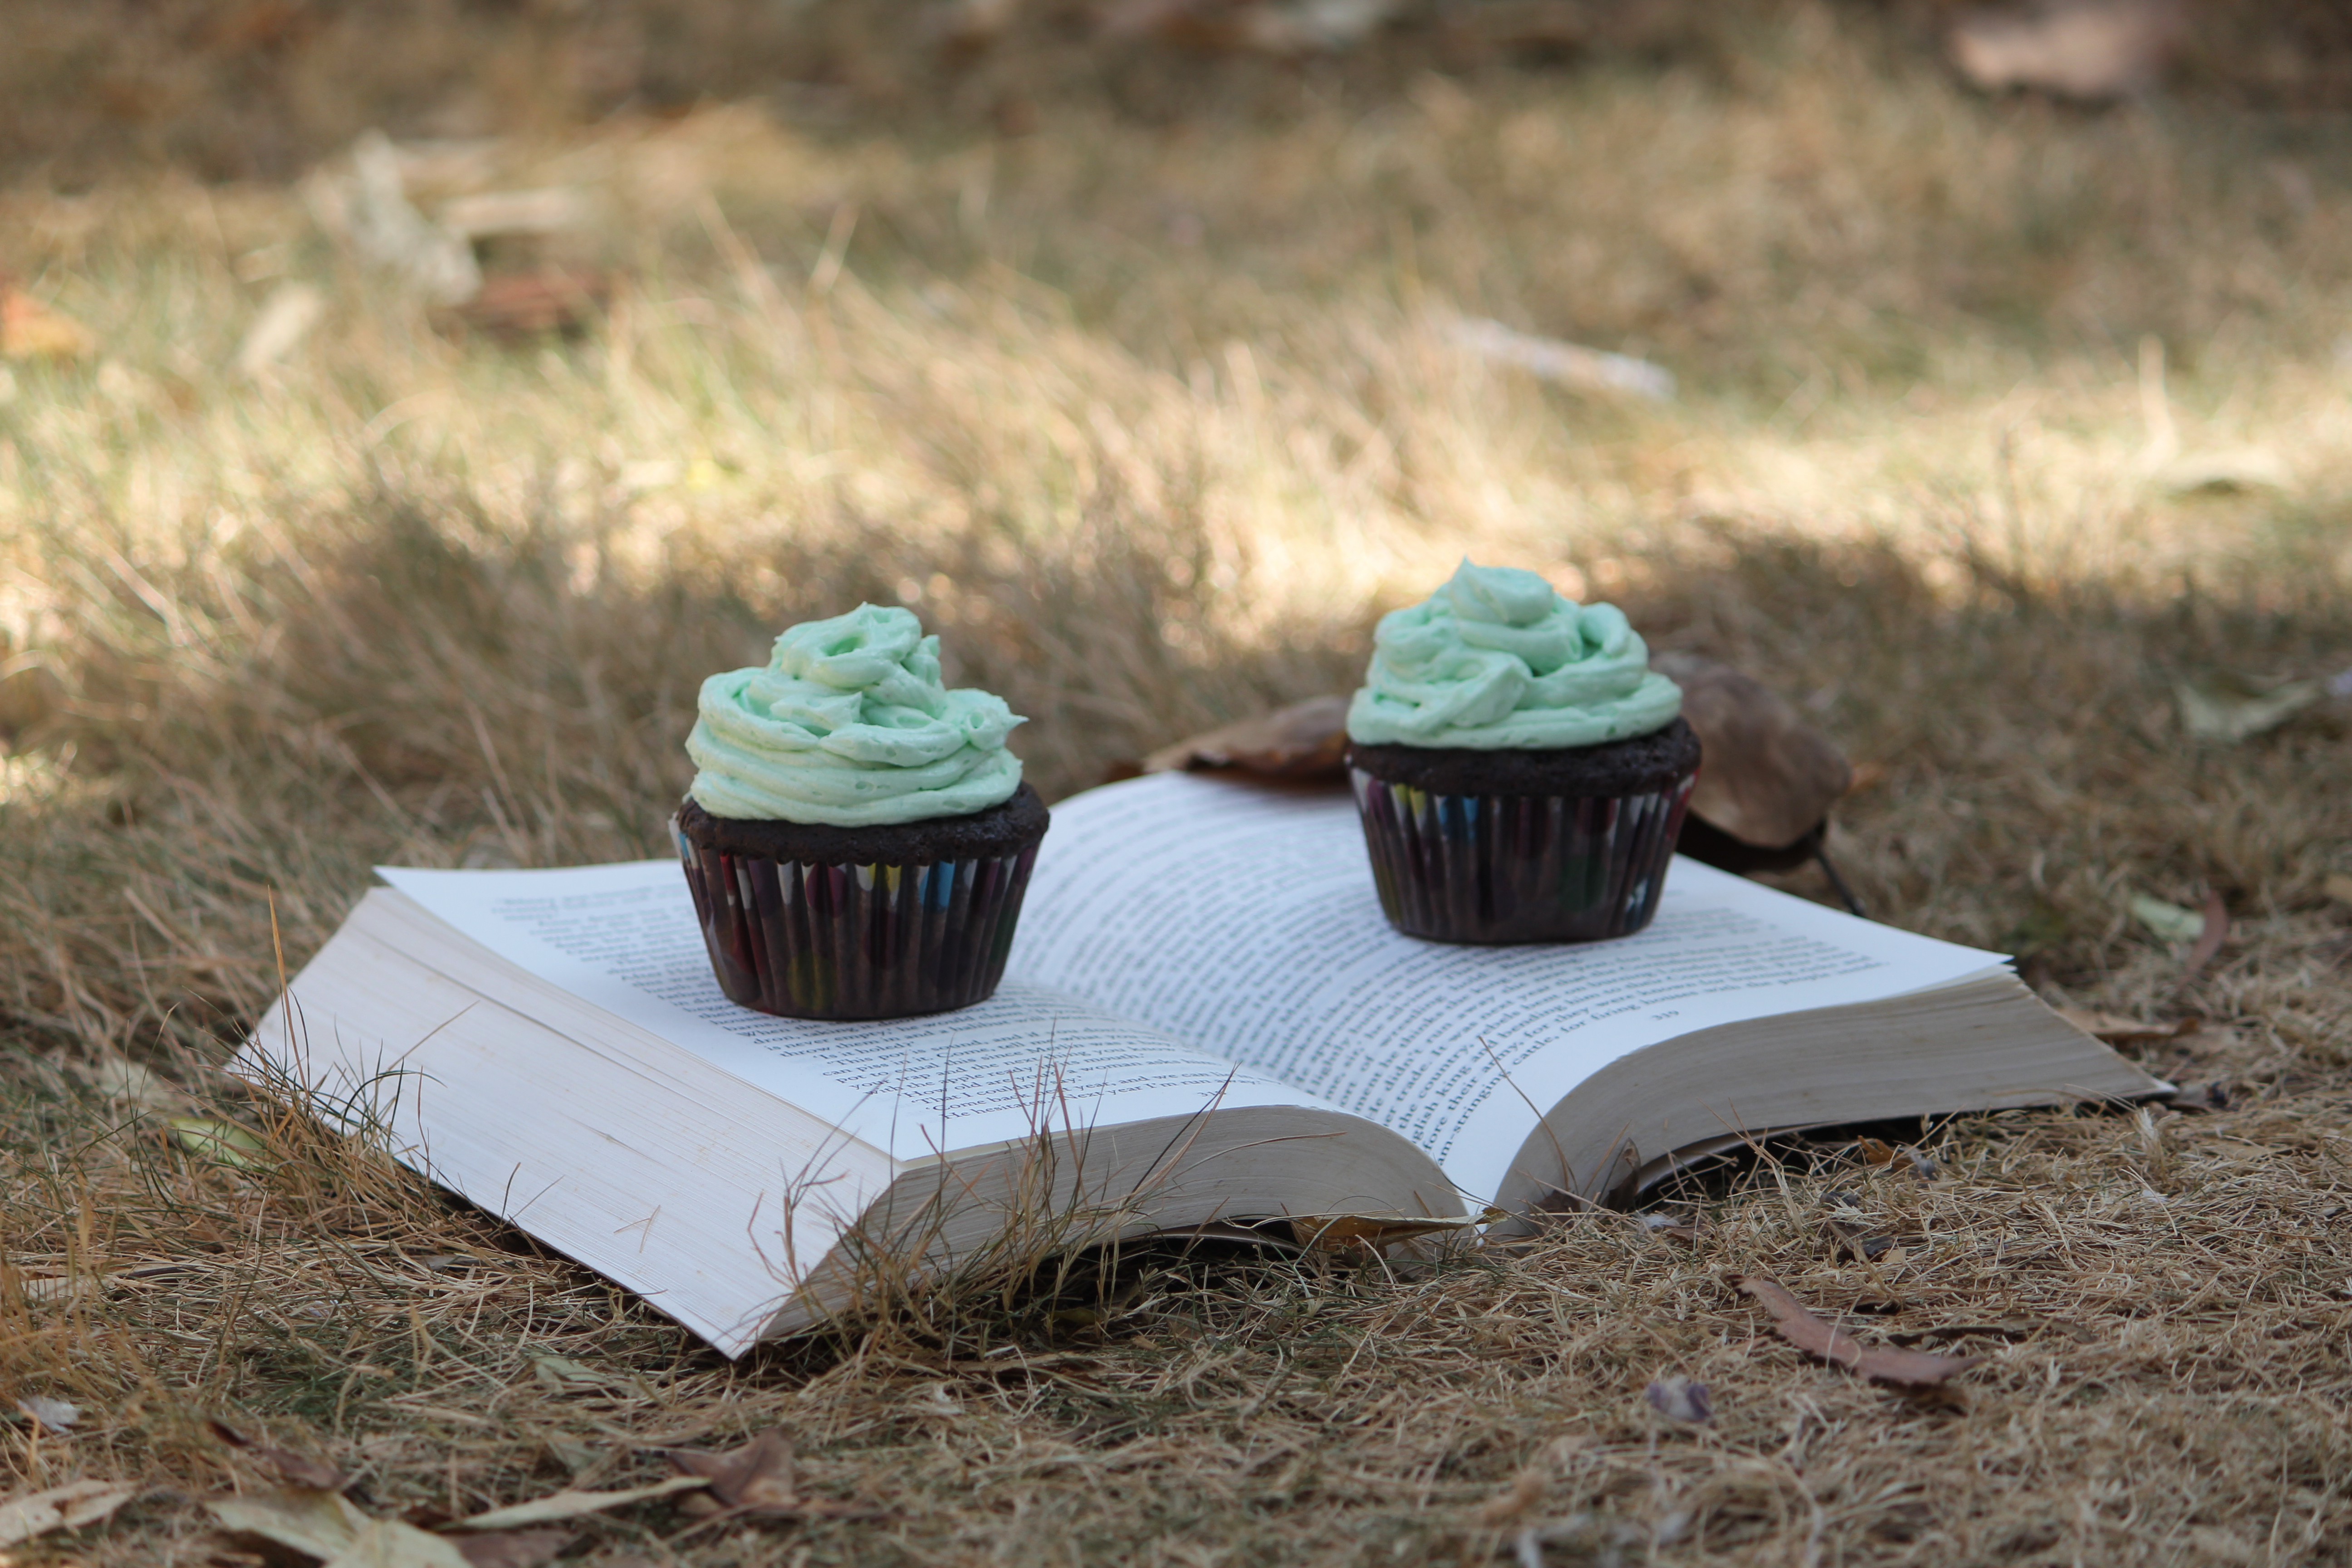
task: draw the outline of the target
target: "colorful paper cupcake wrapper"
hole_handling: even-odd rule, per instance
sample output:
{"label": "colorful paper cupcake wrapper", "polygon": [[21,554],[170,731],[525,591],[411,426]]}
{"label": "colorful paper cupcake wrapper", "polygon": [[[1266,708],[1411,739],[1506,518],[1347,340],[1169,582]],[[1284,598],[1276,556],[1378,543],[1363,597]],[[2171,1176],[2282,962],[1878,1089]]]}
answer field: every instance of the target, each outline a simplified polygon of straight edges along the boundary
{"label": "colorful paper cupcake wrapper", "polygon": [[809,863],[726,853],[690,841],[673,820],[671,824],[715,973],[726,995],[740,1005],[783,1016],[844,1020],[903,1016],[950,1010],[985,1000],[1000,984],[1037,849],[1034,844],[1013,856],[905,865]]}
{"label": "colorful paper cupcake wrapper", "polygon": [[1479,943],[1591,941],[1631,934],[1653,920],[1696,773],[1655,792],[1609,797],[1439,795],[1349,769],[1381,905],[1391,924],[1409,934],[1441,941]]}

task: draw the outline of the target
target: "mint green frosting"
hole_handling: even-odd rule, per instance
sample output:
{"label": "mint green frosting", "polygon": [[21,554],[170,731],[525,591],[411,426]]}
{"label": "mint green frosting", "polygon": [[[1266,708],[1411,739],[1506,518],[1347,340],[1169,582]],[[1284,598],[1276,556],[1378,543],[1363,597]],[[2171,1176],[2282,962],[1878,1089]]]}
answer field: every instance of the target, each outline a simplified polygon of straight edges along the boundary
{"label": "mint green frosting", "polygon": [[1348,715],[1348,733],[1358,743],[1490,750],[1534,750],[1588,745],[1650,733],[1672,722],[1680,712],[1681,690],[1671,679],[1649,669],[1647,647],[1620,610],[1604,603],[1582,607],[1559,595],[1538,574],[1520,569],[1476,566],[1465,558],[1452,578],[1426,601],[1381,617],[1365,685],[1354,694]]}
{"label": "mint green frosting", "polygon": [[1009,800],[1021,784],[1021,762],[1004,748],[1007,735],[1022,721],[1000,697],[977,689],[943,688],[937,636],[926,636],[912,611],[867,604],[844,616],[794,626],[777,637],[769,665],[713,675],[700,688],[698,720],[685,746],[698,769],[689,793],[713,816],[850,826],[892,825],[973,813]]}

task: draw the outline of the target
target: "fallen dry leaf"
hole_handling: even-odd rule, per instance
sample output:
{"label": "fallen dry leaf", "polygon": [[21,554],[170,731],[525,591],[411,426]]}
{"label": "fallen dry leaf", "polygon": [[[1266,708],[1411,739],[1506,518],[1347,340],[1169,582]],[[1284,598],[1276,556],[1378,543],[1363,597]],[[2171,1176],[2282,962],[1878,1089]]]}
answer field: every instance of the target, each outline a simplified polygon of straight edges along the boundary
{"label": "fallen dry leaf", "polygon": [[1654,401],[1672,402],[1676,395],[1677,383],[1672,372],[1645,360],[1517,331],[1496,321],[1467,317],[1449,323],[1446,334],[1455,345],[1481,358],[1523,369],[1543,380],[1580,390],[1631,394]]}
{"label": "fallen dry leaf", "polygon": [[350,1484],[347,1474],[320,1459],[257,1442],[216,1419],[207,1419],[205,1426],[218,1440],[238,1450],[275,1473],[280,1479],[295,1487],[321,1491],[339,1492]]}
{"label": "fallen dry leaf", "polygon": [[720,1508],[710,1511],[796,1514],[800,1511],[792,1439],[780,1428],[769,1428],[742,1447],[727,1455],[698,1450],[672,1450],[667,1457],[687,1477],[704,1479]]}
{"label": "fallen dry leaf", "polygon": [[446,1529],[467,1531],[515,1530],[574,1519],[629,1504],[703,1488],[709,1484],[707,1478],[689,1474],[635,1488],[610,1490],[562,1490],[531,1501],[509,1506],[454,1521]]}
{"label": "fallen dry leaf", "polygon": [[262,304],[237,347],[233,363],[237,373],[248,378],[257,376],[285,359],[311,331],[327,312],[326,298],[317,288],[303,282],[291,281],[279,284]]}
{"label": "fallen dry leaf", "polygon": [[2226,1084],[2220,1079],[2182,1082],[2168,1103],[2173,1110],[2189,1114],[2209,1114],[2229,1110],[2230,1100]]}
{"label": "fallen dry leaf", "polygon": [[2316,680],[2268,680],[2231,671],[2220,671],[2176,682],[2175,694],[2184,729],[2193,740],[2216,744],[2235,744],[2279,727],[2326,696],[2325,684]]}
{"label": "fallen dry leaf", "polygon": [[1832,1255],[1851,1258],[1853,1261],[1870,1263],[1898,1260],[1903,1248],[1902,1238],[1871,1233],[1868,1228],[1832,1218],[1825,1222],[1832,1242]]}
{"label": "fallen dry leaf", "polygon": [[1804,1352],[1874,1381],[1915,1387],[1932,1386],[1977,1363],[1978,1358],[1865,1346],[1843,1330],[1815,1315],[1776,1280],[1749,1275],[1735,1280],[1736,1288],[1755,1300],[1772,1315],[1778,1333]]}
{"label": "fallen dry leaf", "polygon": [[550,268],[538,271],[493,275],[485,279],[475,294],[435,318],[446,331],[471,331],[509,342],[552,333],[569,335],[584,331],[610,301],[613,284],[608,274],[585,268]]}
{"label": "fallen dry leaf", "polygon": [[1347,738],[1345,725],[1349,698],[1326,695],[1214,729],[1153,752],[1141,763],[1145,773],[1229,768],[1261,776],[1297,780],[1343,777]]}
{"label": "fallen dry leaf", "polygon": [[441,205],[435,217],[442,228],[467,242],[509,236],[545,236],[586,228],[594,221],[594,205],[585,192],[576,188],[561,186],[478,193],[455,197]]}
{"label": "fallen dry leaf", "polygon": [[65,1433],[77,1425],[80,1417],[79,1408],[69,1402],[37,1395],[19,1397],[16,1402],[16,1409],[44,1431],[55,1434]]}
{"label": "fallen dry leaf", "polygon": [[1691,1425],[1705,1424],[1712,1419],[1711,1399],[1706,1385],[1679,1373],[1667,1374],[1650,1383],[1645,1389],[1644,1397],[1651,1407],[1670,1420]]}
{"label": "fallen dry leaf", "polygon": [[2188,1015],[2168,1023],[2148,1023],[2102,1011],[2074,1007],[2055,1008],[2060,1016],[2081,1030],[2110,1045],[2140,1044],[2179,1038],[2200,1028],[2204,1021],[2200,1016]]}
{"label": "fallen dry leaf", "polygon": [[97,348],[96,337],[79,322],[26,294],[7,277],[0,274],[0,358],[69,360],[83,357]]}
{"label": "fallen dry leaf", "polygon": [[377,1519],[364,1513],[339,1492],[301,1489],[288,1492],[213,1500],[205,1505],[219,1525],[231,1532],[255,1535],[328,1563],[331,1568],[472,1568],[454,1542],[400,1521]]}
{"label": "fallen dry leaf", "polygon": [[1857,1140],[1856,1148],[1861,1157],[1870,1165],[1886,1165],[1892,1163],[1897,1154],[1895,1146],[1874,1137],[1864,1137]]}
{"label": "fallen dry leaf", "polygon": [[560,1394],[607,1389],[623,1381],[610,1373],[603,1372],[570,1358],[552,1355],[531,1356],[535,1379],[549,1391]]}
{"label": "fallen dry leaf", "polygon": [[106,1518],[141,1490],[133,1484],[86,1479],[20,1496],[0,1503],[0,1548],[5,1548],[58,1529],[78,1528]]}
{"label": "fallen dry leaf", "polygon": [[2193,978],[2219,952],[2228,936],[2229,921],[2223,900],[2218,891],[2209,891],[2204,901],[2200,932],[2184,963],[2184,978]]}
{"label": "fallen dry leaf", "polygon": [[2205,923],[2203,914],[2147,895],[2135,895],[2128,900],[2128,911],[2149,931],[2163,940],[2175,942],[2193,942],[2203,935]]}
{"label": "fallen dry leaf", "polygon": [[2180,0],[2054,0],[2038,7],[1979,8],[1960,15],[1948,34],[1948,48],[1954,66],[1971,85],[1989,93],[2023,87],[2085,101],[2105,101],[2154,88],[2185,34],[2186,10]]}
{"label": "fallen dry leaf", "polygon": [[1402,0],[1112,0],[1097,10],[1098,26],[1106,37],[1145,37],[1202,51],[1262,53],[1284,58],[1342,51],[1373,34],[1403,5]]}
{"label": "fallen dry leaf", "polygon": [[534,1568],[552,1559],[576,1538],[576,1532],[562,1529],[541,1528],[476,1534],[456,1539],[454,1544],[471,1568]]}
{"label": "fallen dry leaf", "polygon": [[2352,905],[2352,874],[2334,873],[2326,877],[2323,884],[2323,889],[2330,897],[2341,902]]}
{"label": "fallen dry leaf", "polygon": [[380,131],[365,132],[351,149],[351,172],[347,176],[319,175],[306,184],[306,195],[321,226],[349,243],[365,263],[394,274],[434,306],[451,306],[470,299],[482,288],[481,275],[471,247],[463,238],[425,217],[408,200],[401,153]]}
{"label": "fallen dry leaf", "polygon": [[264,1143],[249,1131],[224,1120],[198,1117],[172,1117],[164,1120],[173,1140],[186,1152],[245,1172],[266,1170],[272,1164]]}
{"label": "fallen dry leaf", "polygon": [[1651,668],[1672,678],[1683,690],[1683,714],[1701,741],[1704,761],[1689,803],[1692,815],[1747,845],[1773,850],[1794,846],[1816,829],[1853,780],[1852,769],[1840,749],[1777,693],[1730,666],[1689,652],[1664,652],[1654,655]]}
{"label": "fallen dry leaf", "polygon": [[793,1441],[781,1428],[770,1428],[734,1451],[721,1454],[700,1450],[670,1450],[666,1457],[685,1474],[709,1481],[709,1495],[682,1499],[680,1510],[710,1521],[744,1515],[796,1518],[824,1517],[847,1519],[875,1518],[879,1511],[866,1506],[826,1499],[803,1499],[797,1491]]}
{"label": "fallen dry leaf", "polygon": [[2276,453],[2265,447],[2242,448],[2185,455],[2164,465],[2153,477],[2153,482],[2167,493],[2178,497],[2239,495],[2263,490],[2288,491],[2294,489],[2294,472]]}
{"label": "fallen dry leaf", "polygon": [[1519,1518],[1540,1501],[1549,1485],[1549,1476],[1541,1466],[1529,1466],[1517,1474],[1510,1484],[1481,1504],[1474,1516],[1478,1524],[1490,1529]]}

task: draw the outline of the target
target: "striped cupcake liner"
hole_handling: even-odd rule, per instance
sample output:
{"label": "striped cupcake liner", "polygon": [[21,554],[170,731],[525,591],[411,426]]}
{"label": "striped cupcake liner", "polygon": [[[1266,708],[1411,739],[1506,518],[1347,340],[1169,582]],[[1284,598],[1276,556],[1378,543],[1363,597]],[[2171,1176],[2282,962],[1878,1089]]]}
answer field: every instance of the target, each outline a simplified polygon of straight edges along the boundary
{"label": "striped cupcake liner", "polygon": [[1393,783],[1349,769],[1382,910],[1400,931],[1431,940],[1471,943],[1593,941],[1631,934],[1653,920],[1696,773],[1655,792],[1614,797],[1447,795]]}
{"label": "striped cupcake liner", "polygon": [[725,853],[688,839],[673,819],[671,826],[716,975],[726,995],[743,1005],[783,1016],[842,1020],[898,1017],[945,1011],[975,1004],[992,994],[1002,978],[1036,851],[1034,844],[1012,856],[905,865],[804,863]]}

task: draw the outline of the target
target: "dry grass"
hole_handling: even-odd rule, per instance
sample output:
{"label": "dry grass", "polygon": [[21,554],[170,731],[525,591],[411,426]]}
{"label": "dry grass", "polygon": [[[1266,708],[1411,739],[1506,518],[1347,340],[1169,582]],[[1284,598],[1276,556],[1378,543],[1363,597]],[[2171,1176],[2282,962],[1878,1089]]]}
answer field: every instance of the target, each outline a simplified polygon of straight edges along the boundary
{"label": "dry grass", "polygon": [[[191,1499],[253,1480],[200,1426],[225,1415],[359,1468],[379,1506],[470,1509],[655,1470],[643,1449],[788,1425],[816,1490],[884,1503],[887,1521],[677,1531],[665,1504],[617,1514],[579,1549],[685,1562],[1482,1562],[1550,1524],[1549,1562],[2304,1563],[2352,1559],[2345,1251],[2352,1138],[2352,914],[2324,886],[2352,865],[2341,706],[2236,748],[2191,747],[2170,710],[2172,679],[2212,668],[2306,676],[2352,666],[2352,436],[2336,343],[2352,292],[2343,128],[2151,106],[2094,118],[1961,100],[1882,36],[1800,6],[1759,16],[1713,66],[1257,84],[1256,114],[1153,121],[1034,79],[1037,134],[977,139],[940,120],[814,137],[731,110],[506,145],[484,180],[583,184],[606,215],[587,246],[633,276],[611,319],[578,343],[453,345],[318,237],[287,190],[125,179],[79,196],[0,192],[0,260],[104,338],[95,363],[10,369],[0,396],[0,1392],[79,1404],[70,1434],[0,1428],[0,1491],[104,1475],[159,1488],[105,1527],[30,1548],[26,1562],[201,1563],[219,1549]],[[656,852],[699,676],[753,658],[779,624],[867,596],[914,604],[961,666],[1033,717],[1022,749],[1052,795],[1204,722],[1349,681],[1377,610],[1423,589],[1468,547],[1622,600],[1660,642],[1727,655],[1803,698],[1878,775],[1841,818],[1848,871],[1885,919],[2015,949],[2053,999],[2211,1021],[2149,1063],[2235,1089],[2219,1116],[2010,1114],[1936,1130],[1937,1182],[1820,1153],[1686,1194],[1696,1242],[1591,1215],[1530,1245],[1412,1270],[1148,1258],[987,1308],[721,1363],[641,1307],[215,1071],[278,982],[270,904],[297,964],[337,922],[375,861],[545,864]],[[1800,1360],[1723,1281],[1754,1270],[1870,1326],[1986,1355],[1963,1407],[1919,1405]],[[1462,359],[1441,331],[1453,310],[1662,357],[1686,395],[1658,410],[1583,400]],[[249,383],[225,369],[265,292],[290,277],[329,290],[330,321],[280,368]],[[2234,936],[2198,980],[2123,913],[2135,890],[2189,903],[2223,892]],[[2285,489],[2176,497],[2166,465],[2257,444],[2285,468]],[[158,1138],[193,1100],[255,1126],[267,1166],[226,1169]],[[1673,1370],[1712,1389],[1710,1428],[1667,1427],[1641,1390]],[[1902,1242],[1870,1264],[1840,1256],[1834,1216]]]}

